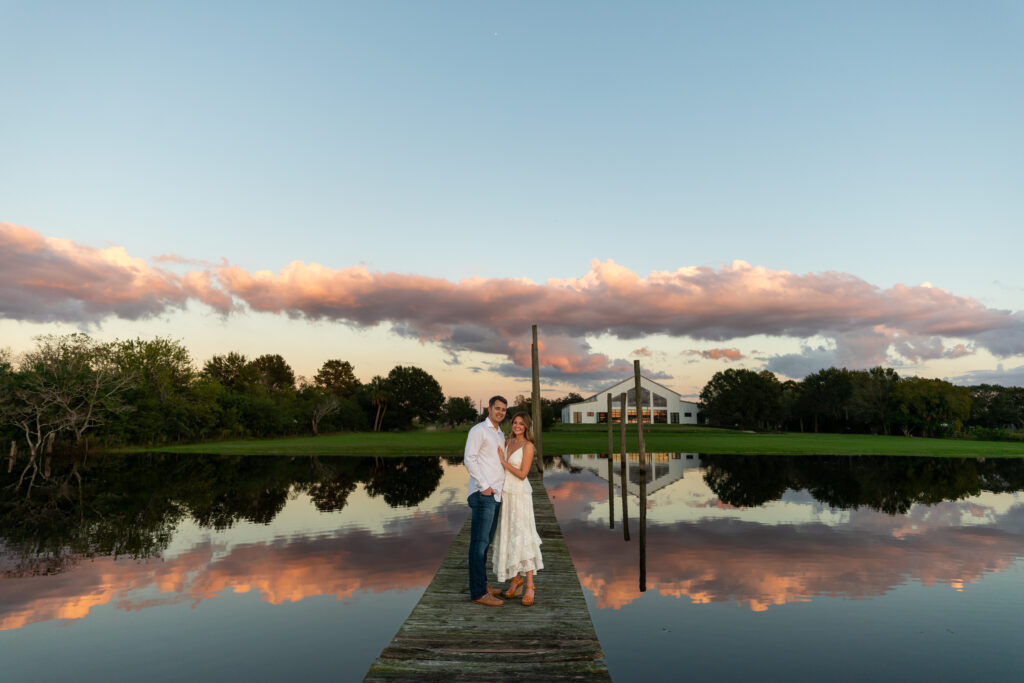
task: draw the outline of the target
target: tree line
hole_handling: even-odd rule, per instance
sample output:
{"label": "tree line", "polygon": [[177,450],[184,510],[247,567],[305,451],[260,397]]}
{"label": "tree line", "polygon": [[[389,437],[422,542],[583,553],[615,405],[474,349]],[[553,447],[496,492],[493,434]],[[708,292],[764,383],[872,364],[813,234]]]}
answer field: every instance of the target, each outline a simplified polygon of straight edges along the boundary
{"label": "tree line", "polygon": [[254,358],[235,352],[214,356],[199,367],[181,342],[167,338],[117,340],[103,344],[82,333],[37,337],[33,348],[16,358],[0,349],[0,434],[35,456],[58,445],[153,445],[227,438],[288,436],[347,430],[398,430],[411,428],[415,422],[461,424],[479,417],[471,397],[446,397],[436,378],[418,367],[397,365],[387,374],[362,383],[356,376],[352,364],[342,359],[327,359],[311,379],[299,377],[280,354],[266,354]]}
{"label": "tree line", "polygon": [[701,414],[707,423],[714,426],[752,429],[849,433],[900,434],[907,436],[942,437],[963,436],[966,432],[983,439],[1008,439],[1024,427],[1024,388],[993,385],[958,386],[943,380],[918,377],[901,378],[893,368],[876,367],[869,370],[853,370],[831,367],[808,375],[802,380],[780,382],[773,372],[731,369],[715,373],[700,393]]}

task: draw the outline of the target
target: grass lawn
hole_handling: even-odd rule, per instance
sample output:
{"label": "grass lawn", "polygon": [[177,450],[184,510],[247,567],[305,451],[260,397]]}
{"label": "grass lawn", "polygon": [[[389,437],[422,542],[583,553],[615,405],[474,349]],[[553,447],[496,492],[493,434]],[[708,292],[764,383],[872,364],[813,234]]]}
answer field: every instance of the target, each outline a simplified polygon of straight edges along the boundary
{"label": "grass lawn", "polygon": [[[784,433],[759,434],[701,427],[666,425],[645,425],[645,442],[647,452],[675,452],[721,454],[957,456],[1024,456],[1024,443],[914,438],[890,436]],[[153,451],[179,453],[248,455],[314,455],[323,456],[346,455],[359,456],[462,455],[468,427],[458,429],[422,430],[397,433],[341,433],[307,437],[217,442],[145,449],[120,449],[119,452]],[[607,452],[606,425],[559,425],[543,435],[544,455]],[[627,451],[637,451],[636,425],[629,425],[627,432]],[[618,450],[619,432],[615,425],[614,448]]]}

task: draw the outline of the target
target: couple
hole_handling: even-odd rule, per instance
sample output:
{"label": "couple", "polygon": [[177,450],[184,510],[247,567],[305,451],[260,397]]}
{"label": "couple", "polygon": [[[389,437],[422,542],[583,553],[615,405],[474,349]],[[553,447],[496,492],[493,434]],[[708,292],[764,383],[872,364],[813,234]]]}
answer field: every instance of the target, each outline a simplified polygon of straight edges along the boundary
{"label": "couple", "polygon": [[[533,576],[543,565],[540,549],[541,540],[536,530],[532,500],[532,488],[527,478],[534,456],[532,421],[524,412],[517,413],[512,421],[511,435],[506,438],[500,427],[507,410],[507,400],[500,396],[490,398],[487,419],[473,427],[468,434],[464,462],[470,475],[468,502],[472,512],[469,558],[470,597],[474,602],[488,606],[500,606],[505,603],[496,596],[503,595],[507,599],[515,597],[526,583],[521,603],[527,607],[533,604],[535,591]],[[499,581],[512,579],[506,591],[487,585],[486,555],[493,540],[496,547],[493,559],[493,567]]]}

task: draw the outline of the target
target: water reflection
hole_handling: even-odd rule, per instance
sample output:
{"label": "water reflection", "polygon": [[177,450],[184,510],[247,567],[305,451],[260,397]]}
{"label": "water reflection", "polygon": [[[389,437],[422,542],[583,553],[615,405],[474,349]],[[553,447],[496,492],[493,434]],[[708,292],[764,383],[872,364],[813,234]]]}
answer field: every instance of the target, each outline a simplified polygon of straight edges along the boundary
{"label": "water reflection", "polygon": [[[635,454],[610,459],[628,467],[625,478],[615,477],[616,491],[607,489],[608,466],[603,455],[568,456],[544,478],[583,587],[614,679],[675,680],[680,659],[686,662],[687,675],[734,679],[768,676],[780,680],[816,680],[825,669],[845,681],[920,677],[923,666],[940,678],[1019,678],[1024,669],[1017,642],[1020,604],[1024,599],[1024,461],[909,458],[794,458],[685,455],[653,453],[644,476]],[[609,512],[622,496],[647,513],[646,544],[627,543],[608,527]],[[723,642],[747,656],[723,659]],[[978,647],[989,653],[982,663],[977,660]]]}
{"label": "water reflection", "polygon": [[[53,636],[46,624],[76,624],[81,633],[114,631],[152,611],[164,614],[158,625],[144,629],[152,639],[176,643],[187,651],[212,653],[216,646],[188,633],[209,631],[209,603],[232,604],[235,614],[253,609],[237,601],[273,606],[309,605],[292,614],[296,621],[285,638],[318,639],[302,623],[318,608],[317,596],[335,601],[333,639],[350,634],[353,645],[326,646],[320,660],[303,661],[302,666],[328,665],[340,651],[352,664],[353,675],[362,675],[372,658],[390,639],[429,581],[466,516],[464,468],[430,457],[400,459],[150,456],[96,459],[86,467],[73,463],[55,464],[51,482],[34,486],[30,496],[0,480],[0,651],[24,653]],[[265,626],[257,622],[235,626],[232,638],[259,637]],[[261,671],[259,652],[234,671]],[[45,671],[20,654],[26,671]],[[27,632],[11,645],[1,641],[19,631]],[[209,665],[209,657],[197,656],[195,666]]]}
{"label": "water reflection", "polygon": [[371,497],[380,496],[390,507],[415,506],[437,489],[443,470],[437,457],[381,459],[347,458],[213,457],[153,455],[126,458],[109,456],[93,459],[87,467],[73,461],[56,464],[51,480],[35,484],[30,492],[26,486],[17,487],[14,474],[0,479],[0,542],[4,547],[4,577],[59,573],[87,558],[99,556],[146,558],[156,556],[168,546],[175,528],[185,519],[192,519],[197,526],[222,531],[242,522],[270,524],[292,498],[304,494],[318,511],[341,511],[352,493],[361,484]]}
{"label": "water reflection", "polygon": [[[583,584],[594,593],[598,607],[619,608],[637,599],[645,587],[656,587],[661,594],[688,598],[695,603],[730,601],[756,611],[821,595],[861,598],[880,595],[909,580],[961,589],[988,573],[1007,570],[1024,552],[1024,461],[897,458],[771,458],[653,454],[644,477],[634,454],[629,460],[626,490],[640,494],[645,480],[649,494],[632,496],[639,509],[648,510],[646,547],[627,548],[620,539],[603,531],[608,497],[601,455],[565,456],[561,469],[547,476],[547,485]],[[592,477],[573,476],[586,470]]]}

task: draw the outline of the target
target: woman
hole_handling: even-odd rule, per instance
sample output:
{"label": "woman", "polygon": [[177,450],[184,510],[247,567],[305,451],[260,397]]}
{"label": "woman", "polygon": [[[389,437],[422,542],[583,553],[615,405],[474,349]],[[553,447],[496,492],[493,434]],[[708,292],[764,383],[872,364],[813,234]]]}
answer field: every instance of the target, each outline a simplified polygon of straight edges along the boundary
{"label": "woman", "polygon": [[534,572],[543,568],[540,546],[541,540],[536,528],[532,500],[532,487],[527,477],[534,457],[534,449],[531,418],[525,412],[519,412],[513,417],[510,435],[503,450],[499,448],[499,456],[506,472],[502,492],[503,497],[495,543],[496,550],[493,555],[493,567],[499,581],[512,579],[504,595],[508,599],[515,597],[523,589],[525,576],[525,591],[522,598],[522,605],[527,606],[534,604],[535,588],[533,580]]}

